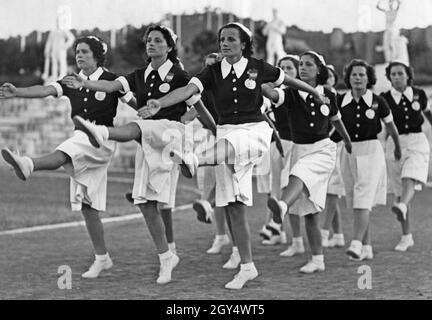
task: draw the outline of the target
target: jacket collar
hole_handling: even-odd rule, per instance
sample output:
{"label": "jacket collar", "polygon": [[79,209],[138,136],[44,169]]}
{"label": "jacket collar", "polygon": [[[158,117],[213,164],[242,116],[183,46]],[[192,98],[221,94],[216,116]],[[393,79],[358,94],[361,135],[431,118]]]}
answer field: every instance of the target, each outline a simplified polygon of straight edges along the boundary
{"label": "jacket collar", "polygon": [[396,104],[400,104],[399,103],[402,98],[402,94],[403,95],[411,102],[413,101],[413,96],[414,96],[412,87],[408,86],[403,93],[402,93],[398,91],[392,87],[390,90],[390,92]]}
{"label": "jacket collar", "polygon": [[[171,69],[173,65],[173,62],[169,59],[167,59],[157,70],[161,80],[164,81],[164,80]],[[146,82],[148,75],[154,70],[155,70],[150,63],[147,67],[145,71],[144,78],[145,82]]]}
{"label": "jacket collar", "polygon": [[227,77],[231,70],[231,67],[233,67],[236,74],[237,78],[240,78],[244,72],[246,68],[248,63],[248,59],[247,59],[242,56],[240,60],[234,64],[232,65],[227,62],[226,58],[223,59],[221,63],[221,69],[223,80]]}
{"label": "jacket collar", "polygon": [[[372,106],[373,98],[373,92],[368,89],[364,95],[362,97],[367,106],[370,107]],[[341,107],[343,107],[349,104],[355,98],[353,98],[351,90],[345,94],[345,95],[342,102]]]}

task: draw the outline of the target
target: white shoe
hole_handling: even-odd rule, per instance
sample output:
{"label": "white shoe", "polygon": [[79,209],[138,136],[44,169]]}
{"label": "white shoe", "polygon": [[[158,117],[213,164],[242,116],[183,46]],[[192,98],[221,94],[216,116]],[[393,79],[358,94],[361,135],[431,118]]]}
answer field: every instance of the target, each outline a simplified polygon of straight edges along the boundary
{"label": "white shoe", "polygon": [[29,177],[33,170],[33,164],[32,160],[28,157],[25,157],[14,154],[13,152],[6,148],[1,150],[1,153],[5,161],[11,166],[12,166],[15,171],[16,175],[22,180],[25,181]]}
{"label": "white shoe", "polygon": [[156,281],[159,284],[165,284],[170,282],[173,269],[176,267],[180,260],[178,256],[174,254],[169,258],[161,260],[159,276]]}
{"label": "white shoe", "polygon": [[204,223],[211,224],[212,222],[212,215],[214,210],[213,209],[210,204],[207,200],[198,200],[194,202],[193,207],[197,214],[197,219],[202,222]]}
{"label": "white shoe", "polygon": [[360,241],[352,241],[350,245],[350,246],[346,252],[347,255],[351,257],[355,260],[357,260],[361,259],[362,247],[362,245]]}
{"label": "white shoe", "polygon": [[104,137],[104,131],[105,133],[107,129],[106,127],[101,125],[97,125],[87,120],[86,120],[79,116],[74,116],[72,120],[76,128],[77,129],[83,131],[88,137],[90,142],[94,147],[99,148],[102,146],[107,137]]}
{"label": "white shoe", "polygon": [[412,236],[410,237],[405,237],[403,236],[400,241],[397,245],[394,250],[397,251],[403,252],[408,251],[406,250],[414,245],[414,242]]}
{"label": "white shoe", "polygon": [[328,241],[328,246],[329,248],[338,247],[343,247],[345,246],[345,242],[344,238],[335,238],[334,236],[329,240]]}
{"label": "white shoe", "polygon": [[215,238],[213,242],[211,247],[205,252],[208,254],[219,254],[224,246],[229,244],[231,242],[226,234],[224,237],[220,238]]}
{"label": "white shoe", "polygon": [[351,256],[350,255],[349,260],[355,261],[372,260],[373,258],[373,253],[372,248],[371,246],[363,245],[362,248],[361,253],[359,258],[356,258]]}
{"label": "white shoe", "polygon": [[247,281],[255,279],[258,275],[258,270],[254,267],[253,269],[249,270],[240,270],[240,272],[235,275],[233,280],[229,282],[225,285],[225,288],[228,289],[238,290],[242,288]]}
{"label": "white shoe", "polygon": [[267,204],[268,208],[272,211],[274,221],[279,224],[282,224],[284,218],[287,212],[287,205],[282,201],[278,201],[274,196],[273,198],[272,196],[268,198]]}
{"label": "white shoe", "polygon": [[239,267],[241,260],[240,256],[238,252],[239,251],[232,252],[229,259],[222,267],[224,269],[236,269]]}
{"label": "white shoe", "polygon": [[266,228],[266,226],[265,224],[259,232],[259,234],[263,239],[264,240],[269,240],[272,235],[272,232]]}
{"label": "white shoe", "polygon": [[328,248],[329,246],[329,241],[328,237],[323,237],[322,235],[322,247],[324,248]]}
{"label": "white shoe", "polygon": [[306,274],[317,272],[325,271],[325,266],[324,262],[316,262],[311,260],[299,270],[302,273],[308,273]]}
{"label": "white shoe", "polygon": [[197,157],[194,153],[188,152],[190,153],[184,153],[184,154],[179,151],[175,150],[170,151],[170,156],[173,162],[179,164],[180,166],[181,172],[184,176],[188,178],[192,178],[195,174],[199,165],[199,161]]}
{"label": "white shoe", "polygon": [[110,257],[108,257],[108,258],[102,261],[98,260],[95,260],[93,264],[91,266],[88,271],[82,274],[82,278],[97,278],[102,271],[110,269],[113,265],[113,263]]}
{"label": "white shoe", "polygon": [[275,245],[282,244],[282,235],[272,235],[269,240],[264,240],[261,242],[263,245],[270,246]]}
{"label": "white shoe", "polygon": [[280,253],[280,256],[287,257],[291,257],[295,255],[304,253],[305,251],[304,245],[303,244],[301,245],[292,245],[287,248],[288,249]]}
{"label": "white shoe", "polygon": [[406,220],[407,210],[407,206],[405,203],[399,202],[400,203],[395,203],[393,204],[391,209],[394,214],[396,214],[398,222],[399,221],[404,221]]}

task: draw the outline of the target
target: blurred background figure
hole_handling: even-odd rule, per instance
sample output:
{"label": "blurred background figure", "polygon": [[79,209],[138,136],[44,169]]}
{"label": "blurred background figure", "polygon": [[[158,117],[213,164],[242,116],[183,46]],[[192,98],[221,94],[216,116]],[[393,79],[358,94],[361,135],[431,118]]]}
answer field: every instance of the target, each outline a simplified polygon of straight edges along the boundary
{"label": "blurred background figure", "polygon": [[67,72],[67,51],[69,47],[71,47],[75,39],[74,35],[70,32],[71,22],[71,10],[69,6],[64,5],[58,7],[58,14],[56,20],[56,28],[50,32],[45,46],[44,55],[45,55],[44,70],[42,77],[45,83],[50,83],[66,76]]}
{"label": "blurred background figure", "polygon": [[267,62],[272,65],[281,58],[288,54],[284,51],[283,40],[283,36],[286,31],[286,25],[282,20],[278,18],[277,10],[273,8],[273,18],[271,22],[266,25],[262,33],[267,36],[266,48],[267,56]]}

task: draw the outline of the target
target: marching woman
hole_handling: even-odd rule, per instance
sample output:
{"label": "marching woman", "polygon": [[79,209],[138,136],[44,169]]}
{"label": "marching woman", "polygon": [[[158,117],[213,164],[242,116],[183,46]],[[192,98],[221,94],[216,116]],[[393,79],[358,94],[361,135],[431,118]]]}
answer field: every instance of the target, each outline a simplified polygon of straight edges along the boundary
{"label": "marching woman", "polygon": [[[88,271],[81,275],[85,278],[95,278],[104,270],[111,268],[113,264],[105,245],[103,226],[98,213],[105,211],[106,205],[107,179],[107,171],[116,147],[115,142],[107,141],[98,149],[93,148],[83,131],[75,130],[73,136],[58,146],[53,153],[39,157],[19,156],[7,149],[2,149],[2,157],[14,168],[17,175],[21,180],[27,180],[33,171],[46,170],[55,170],[63,166],[70,175],[70,198],[72,211],[81,211],[84,217],[87,229],[95,251],[95,261]],[[101,91],[68,88],[59,81],[45,86],[36,86],[25,88],[19,88],[7,83],[0,87],[0,98],[24,97],[29,98],[41,98],[51,96],[59,97],[64,96],[69,98],[71,105],[71,117],[78,115],[84,118],[102,125],[112,126],[118,104],[118,98],[122,98],[135,108],[137,103],[131,94],[124,96],[117,91],[107,94]],[[94,80],[113,80],[117,76],[103,68],[107,47],[102,40],[94,36],[86,36],[76,40],[74,45],[76,64],[80,70],[79,77]]]}
{"label": "marching woman", "polygon": [[252,32],[240,23],[229,23],[221,28],[218,33],[218,38],[223,60],[209,67],[205,68],[184,87],[176,90],[160,99],[149,101],[146,112],[148,116],[186,99],[205,90],[210,90],[215,97],[219,120],[215,145],[204,153],[199,155],[189,154],[184,156],[192,171],[197,164],[204,165],[212,165],[221,164],[216,169],[216,206],[226,207],[232,228],[233,236],[238,249],[241,262],[240,272],[235,275],[234,279],[224,286],[229,289],[241,289],[246,282],[257,277],[258,273],[252,259],[249,226],[247,221],[246,206],[252,206],[252,173],[254,165],[261,160],[263,154],[269,149],[273,129],[265,122],[260,108],[263,101],[261,89],[261,84],[271,82],[277,86],[283,83],[308,92],[318,101],[326,100],[316,90],[304,83],[285,75],[283,71],[264,62],[252,57]]}
{"label": "marching woman", "polygon": [[318,92],[325,95],[329,99],[329,103],[317,105],[308,93],[289,88],[268,90],[268,85],[265,89],[265,93],[272,101],[277,102],[278,108],[287,108],[289,112],[289,123],[291,130],[291,136],[294,143],[291,156],[291,165],[288,185],[283,191],[281,200],[271,197],[268,202],[268,206],[272,210],[275,222],[280,223],[290,207],[290,213],[305,217],[306,232],[312,253],[312,259],[299,270],[303,273],[311,273],[325,270],[324,257],[321,242],[321,237],[319,223],[319,214],[324,208],[329,177],[335,166],[336,156],[336,144],[329,139],[329,131],[330,121],[336,129],[344,138],[346,148],[349,153],[351,149],[351,142],[342,122],[340,114],[336,104],[336,98],[334,94],[323,87],[328,77],[328,71],[323,57],[314,51],[307,51],[300,56],[299,69],[300,79],[315,87]]}
{"label": "marching woman", "polygon": [[[109,127],[95,125],[78,117],[73,118],[76,125],[88,135],[92,144],[96,147],[108,140],[123,142],[135,140],[139,140],[141,144],[135,159],[135,175],[132,195],[134,202],[142,212],[157,250],[160,262],[160,271],[156,283],[165,284],[171,281],[172,270],[178,265],[179,258],[169,246],[165,228],[172,228],[172,224],[165,225],[160,209],[174,208],[176,188],[179,174],[178,166],[171,161],[167,153],[168,149],[182,148],[185,129],[185,125],[180,121],[187,108],[186,103],[180,102],[155,114],[148,120],[138,120],[120,127]],[[136,70],[125,77],[120,77],[110,81],[87,81],[74,76],[65,77],[62,82],[72,87],[81,87],[105,92],[130,91],[135,93],[139,107],[145,106],[148,99],[161,97],[176,88],[186,85],[189,80],[189,76],[181,67],[177,60],[176,36],[170,29],[162,26],[154,25],[147,28],[144,38],[149,62],[146,67]]]}
{"label": "marching woman", "polygon": [[401,151],[399,143],[398,133],[393,121],[393,117],[387,104],[384,99],[374,94],[370,89],[376,82],[375,69],[365,61],[358,59],[353,59],[344,69],[344,81],[349,91],[338,98],[343,121],[353,142],[353,149],[350,155],[342,149],[341,162],[341,169],[345,187],[347,207],[353,208],[354,218],[354,234],[347,253],[353,260],[373,259],[373,253],[371,244],[369,224],[369,216],[372,209],[376,204],[386,205],[387,179],[385,157],[382,145],[376,137],[381,130],[381,120],[385,123],[387,132],[391,135],[395,145],[394,156],[397,161],[401,159]]}
{"label": "marching woman", "polygon": [[[275,121],[275,125],[281,138],[284,154],[283,158],[273,142],[271,146],[271,177],[273,194],[277,199],[281,198],[283,189],[288,185],[288,181],[290,169],[291,153],[293,144],[290,131],[288,114],[288,108],[277,108],[273,103],[272,110]],[[300,226],[300,217],[296,215],[290,214],[289,219],[292,231],[292,244],[284,251],[279,255],[289,257],[300,253],[304,253],[304,246]],[[278,61],[278,66],[288,75],[293,78],[299,78],[298,73],[299,57],[295,55],[287,55]],[[285,243],[281,240],[286,239],[286,234],[281,225],[277,224],[271,219],[272,215],[270,211],[270,230],[280,230],[281,236],[279,236],[280,242]],[[272,239],[279,239],[275,236],[266,242],[273,245],[276,241]],[[284,89],[287,86],[281,85],[280,88]],[[276,225],[277,227],[271,228],[272,225]]]}
{"label": "marching woman", "polygon": [[[413,73],[412,68],[400,61],[392,61],[386,69],[386,75],[392,85],[391,89],[381,95],[387,102],[392,112],[396,126],[399,132],[399,137],[402,150],[402,157],[400,161],[396,161],[387,155],[387,160],[388,170],[390,177],[390,183],[397,200],[392,207],[392,211],[397,215],[397,220],[401,223],[402,231],[402,238],[395,248],[398,251],[405,251],[414,244],[410,228],[411,211],[410,203],[414,196],[416,184],[425,184],[427,180],[429,164],[430,148],[427,138],[422,131],[423,115],[427,118],[430,124],[432,124],[432,115],[426,93],[421,89],[412,86],[413,78]],[[390,153],[394,150],[394,144],[389,139],[386,150]]]}
{"label": "marching woman", "polygon": [[[338,141],[334,141],[332,134],[336,131],[332,128],[330,132],[330,136],[332,140],[337,143],[337,155],[335,168],[332,173],[329,180],[325,208],[323,212],[324,219],[323,226],[321,230],[322,240],[322,247],[345,247],[345,242],[342,227],[341,212],[339,206],[339,199],[345,195],[345,189],[343,184],[343,180],[340,167],[340,157],[343,146],[342,140]],[[326,65],[329,72],[329,78],[324,86],[338,96],[338,94],[334,87],[337,83],[338,79],[337,73],[332,65]],[[329,239],[330,230],[331,226],[333,230],[333,235],[331,239]]]}

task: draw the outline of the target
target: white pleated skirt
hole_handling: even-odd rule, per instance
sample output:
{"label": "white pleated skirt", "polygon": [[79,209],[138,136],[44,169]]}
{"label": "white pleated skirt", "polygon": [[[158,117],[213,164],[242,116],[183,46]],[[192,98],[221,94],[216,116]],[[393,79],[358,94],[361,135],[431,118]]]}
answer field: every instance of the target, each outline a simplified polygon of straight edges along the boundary
{"label": "white pleated skirt", "polygon": [[81,211],[83,203],[88,205],[95,210],[102,211],[106,211],[107,185],[107,173],[110,162],[116,149],[116,143],[113,141],[106,141],[99,149],[92,146],[86,134],[79,130],[75,130],[72,137],[60,144],[56,149],[65,153],[71,158],[72,162],[64,165],[65,170],[70,176],[70,197],[71,207],[73,211]]}
{"label": "white pleated skirt", "polygon": [[399,135],[399,139],[402,152],[402,157],[400,161],[395,160],[394,155],[394,143],[392,139],[387,139],[386,150],[386,156],[390,186],[390,190],[399,198],[402,194],[402,178],[409,178],[415,180],[418,184],[422,185],[426,184],[428,175],[430,154],[430,147],[429,142],[426,136],[423,132],[419,133],[412,133]]}
{"label": "white pleated skirt", "polygon": [[348,208],[372,210],[375,205],[385,205],[387,192],[387,177],[385,157],[381,141],[377,140],[371,140],[359,142],[352,142],[352,154],[348,154],[344,147],[342,150],[341,157],[341,168],[346,194],[346,202]]}
{"label": "white pleated skirt", "polygon": [[291,169],[290,176],[295,176],[302,180],[307,190],[307,193],[303,192],[290,209],[290,213],[302,216],[319,212],[323,210],[325,206],[328,183],[331,174],[335,167],[336,159],[336,144],[328,138],[309,144],[294,144],[292,149],[291,164]]}
{"label": "white pleated skirt", "polygon": [[337,153],[335,169],[332,172],[329,180],[327,194],[329,194],[336,195],[340,197],[345,196],[345,188],[341,171],[341,164],[340,166],[342,148],[344,148],[344,143],[345,142],[341,141],[337,143]]}
{"label": "white pleated skirt", "polygon": [[248,206],[252,206],[253,202],[252,185],[252,175],[254,166],[261,161],[265,153],[269,150],[271,141],[272,131],[268,123],[264,122],[242,124],[238,125],[222,125],[217,127],[217,135],[216,142],[224,140],[231,144],[235,152],[234,167],[234,172],[225,164],[216,165],[216,206],[221,207],[225,206],[233,202],[241,202]]}

